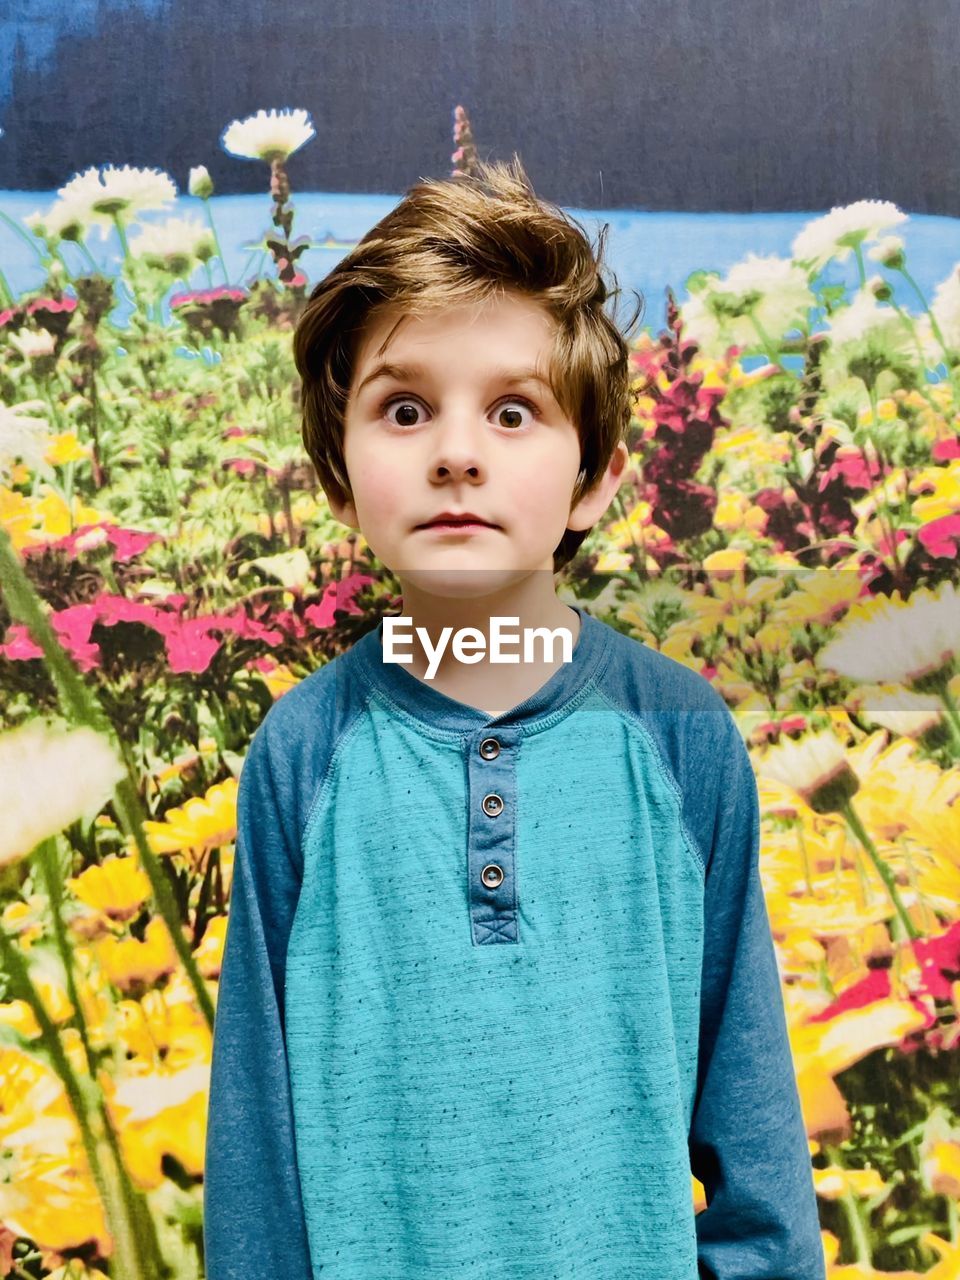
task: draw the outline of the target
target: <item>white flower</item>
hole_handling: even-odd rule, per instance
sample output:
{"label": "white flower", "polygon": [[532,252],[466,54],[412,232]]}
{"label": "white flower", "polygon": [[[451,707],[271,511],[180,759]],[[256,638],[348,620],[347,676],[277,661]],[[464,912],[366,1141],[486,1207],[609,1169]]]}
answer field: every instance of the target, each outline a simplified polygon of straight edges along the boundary
{"label": "white flower", "polygon": [[244,158],[259,159],[269,162],[275,159],[284,160],[316,135],[308,112],[302,109],[277,111],[259,110],[255,115],[231,123],[221,135],[221,144],[227,152]]}
{"label": "white flower", "polygon": [[303,591],[310,579],[311,565],[306,552],[302,547],[295,550],[257,558],[247,562],[251,566],[257,566],[270,576],[280,581],[288,590]]}
{"label": "white flower", "polygon": [[165,208],[176,199],[177,189],[172,179],[163,170],[106,165],[101,168],[91,167],[77,175],[58,191],[62,207],[57,211],[60,220],[72,220],[86,226],[98,226],[103,240],[114,225],[114,214],[126,223],[142,211]]}
{"label": "white flower", "polygon": [[917,738],[942,720],[942,708],[939,700],[935,695],[910,693],[900,689],[885,689],[865,691],[856,701],[864,718],[898,735]]}
{"label": "white flower", "polygon": [[936,596],[927,588],[914,593],[907,601],[878,597],[854,605],[838,629],[834,639],[821,650],[818,660],[821,666],[854,679],[878,683],[890,681],[911,684],[939,674],[952,665],[960,649],[960,593],[953,583],[946,583]]}
{"label": "white flower", "polygon": [[893,235],[883,237],[872,247],[868,251],[868,258],[892,269],[898,269],[903,266],[905,245],[901,237]]}
{"label": "white flower", "polygon": [[37,211],[24,217],[23,221],[35,235],[53,243],[60,239],[74,241],[81,238],[85,230],[85,226],[75,202],[70,201],[56,200],[44,215]]}
{"label": "white flower", "polygon": [[55,348],[55,336],[43,328],[36,330],[22,329],[18,332],[11,332],[8,339],[21,353],[26,359],[45,356],[52,354]]}
{"label": "white flower", "polygon": [[[948,347],[960,350],[960,261],[954,265],[948,276],[937,286],[930,309],[936,319]],[[942,358],[942,351],[937,347],[940,353],[938,358]]]}
{"label": "white flower", "polygon": [[49,423],[45,418],[26,416],[27,411],[36,410],[47,411],[45,401],[35,399],[26,401],[7,407],[0,403],[0,478],[8,473],[11,465],[19,458],[32,470],[36,470],[43,460]]}
{"label": "white flower", "polygon": [[50,722],[34,720],[0,735],[0,844],[0,865],[6,865],[30,854],[39,843],[80,818],[89,821],[102,809],[126,771],[108,739],[88,726],[65,730]]}
{"label": "white flower", "polygon": [[172,217],[160,224],[142,224],[138,235],[129,241],[130,250],[133,255],[144,258],[149,265],[165,270],[176,276],[184,276],[197,260],[205,261],[215,253],[215,244],[210,230],[203,224],[193,219]]}
{"label": "white flower", "polygon": [[212,195],[214,190],[214,184],[206,167],[201,165],[190,168],[188,180],[188,189],[191,196],[206,199]]}
{"label": "white flower", "polygon": [[816,811],[825,812],[837,807],[838,798],[848,798],[859,788],[859,781],[848,763],[844,746],[830,729],[807,735],[798,740],[784,738],[757,761],[757,774],[779,781],[797,791]]}
{"label": "white flower", "polygon": [[880,305],[870,288],[859,290],[851,304],[830,317],[830,336],[834,347],[865,338],[870,331],[876,331],[895,348],[903,348],[909,341],[909,333],[899,315],[892,307]]}
{"label": "white flower", "polygon": [[868,239],[877,239],[881,231],[906,221],[908,217],[890,201],[862,200],[843,207],[834,207],[829,213],[807,223],[794,240],[792,247],[792,258],[817,270],[822,269],[832,257],[842,262],[848,258],[853,248]]}
{"label": "white flower", "polygon": [[808,311],[815,301],[809,289],[807,276],[803,269],[787,259],[750,253],[744,260],[734,265],[723,279],[711,275],[692,298],[681,307],[685,332],[700,345],[705,354],[721,354],[731,343],[745,348],[762,345],[757,325],[772,343],[776,343],[789,330],[805,323]]}

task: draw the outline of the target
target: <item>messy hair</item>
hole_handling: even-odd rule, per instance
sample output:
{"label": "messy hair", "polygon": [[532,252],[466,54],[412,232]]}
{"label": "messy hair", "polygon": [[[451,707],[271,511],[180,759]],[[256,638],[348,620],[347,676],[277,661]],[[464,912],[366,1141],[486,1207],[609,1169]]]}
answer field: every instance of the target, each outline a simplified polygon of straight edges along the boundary
{"label": "messy hair", "polygon": [[[642,296],[623,333],[603,305],[621,292],[603,260],[608,223],[601,229],[595,249],[578,221],[535,195],[516,152],[511,163],[479,162],[473,172],[440,179],[421,179],[312,290],[293,334],[293,352],[301,384],[302,441],[326,492],[344,502],[352,497],[344,459],[344,424],[355,360],[366,325],[385,308],[398,307],[406,318],[442,308],[487,301],[511,290],[542,306],[554,322],[554,349],[545,374],[557,403],[577,429],[582,463],[571,501],[571,509],[601,478],[632,417],[631,374],[627,337],[644,308]],[[554,554],[555,573],[569,562],[590,530],[566,530]]]}

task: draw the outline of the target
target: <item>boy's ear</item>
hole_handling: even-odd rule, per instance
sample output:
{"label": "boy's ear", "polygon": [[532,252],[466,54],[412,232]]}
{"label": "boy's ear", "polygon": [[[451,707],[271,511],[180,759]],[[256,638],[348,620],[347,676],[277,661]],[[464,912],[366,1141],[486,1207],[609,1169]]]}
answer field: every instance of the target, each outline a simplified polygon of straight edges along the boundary
{"label": "boy's ear", "polygon": [[567,523],[567,528],[574,531],[589,529],[603,516],[620,486],[629,458],[629,452],[625,442],[619,441],[602,476],[571,510]]}
{"label": "boy's ear", "polygon": [[321,484],[332,513],[338,521],[360,532],[359,523],[355,506],[351,498],[332,493]]}

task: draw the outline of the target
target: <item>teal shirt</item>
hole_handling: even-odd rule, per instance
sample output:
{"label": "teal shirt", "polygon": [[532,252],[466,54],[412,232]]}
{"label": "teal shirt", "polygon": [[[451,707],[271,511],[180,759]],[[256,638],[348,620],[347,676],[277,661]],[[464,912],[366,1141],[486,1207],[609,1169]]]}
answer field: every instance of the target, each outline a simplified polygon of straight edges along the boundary
{"label": "teal shirt", "polygon": [[[787,1035],[778,971],[759,875],[757,790],[747,751],[723,700],[700,675],[579,610],[582,625],[572,658],[524,703],[497,717],[455,700],[382,657],[380,626],[286,694],[271,709],[252,741],[241,777],[234,877],[215,1028],[204,1187],[206,1264],[209,1280],[448,1280],[462,1276],[499,1280],[824,1280],[824,1263],[810,1161]],[[704,1184],[709,1207],[694,1214],[691,1172]]]}

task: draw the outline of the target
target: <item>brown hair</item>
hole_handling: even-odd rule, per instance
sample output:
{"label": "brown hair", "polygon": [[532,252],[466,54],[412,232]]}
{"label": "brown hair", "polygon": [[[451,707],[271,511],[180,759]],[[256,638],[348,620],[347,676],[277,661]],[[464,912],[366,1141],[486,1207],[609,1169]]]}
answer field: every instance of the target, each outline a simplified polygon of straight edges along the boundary
{"label": "brown hair", "polygon": [[[558,405],[577,428],[581,449],[581,465],[570,509],[600,480],[630,420],[632,399],[628,343],[603,304],[621,292],[603,261],[607,223],[593,249],[580,222],[535,196],[516,152],[511,163],[479,162],[474,172],[441,179],[421,179],[312,290],[293,334],[293,353],[302,384],[302,439],[324,489],[345,501],[351,494],[343,453],[343,431],[354,360],[366,322],[380,309],[399,305],[407,316],[448,306],[479,303],[510,289],[543,306],[555,323],[554,349],[546,375]],[[554,572],[569,562],[589,531],[566,530],[554,554]],[[632,329],[643,309],[643,298],[637,295],[638,305],[625,332]]]}

